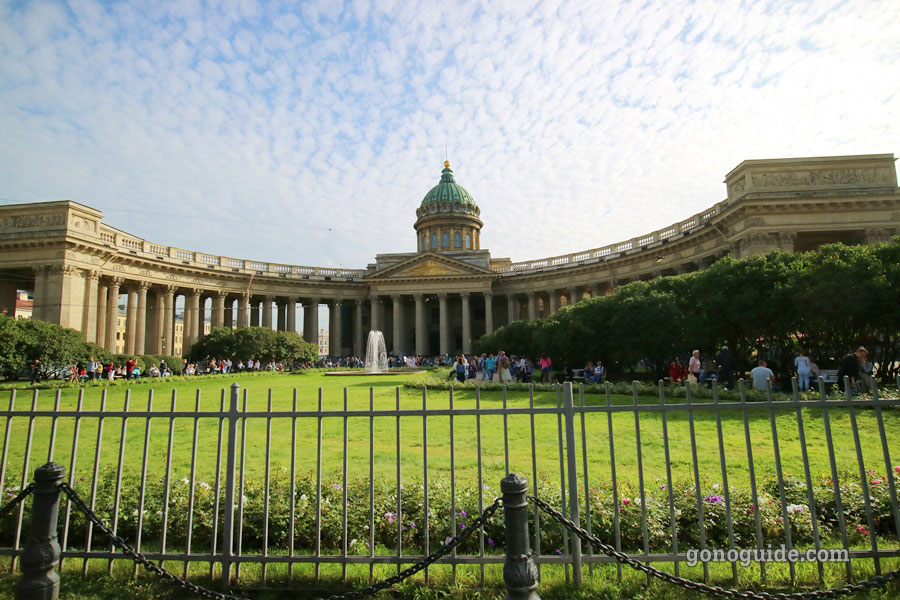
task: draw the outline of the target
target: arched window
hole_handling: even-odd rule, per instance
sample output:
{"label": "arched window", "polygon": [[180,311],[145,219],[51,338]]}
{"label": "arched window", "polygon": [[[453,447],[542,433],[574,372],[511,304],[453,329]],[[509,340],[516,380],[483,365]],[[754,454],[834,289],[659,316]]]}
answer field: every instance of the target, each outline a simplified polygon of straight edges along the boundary
{"label": "arched window", "polygon": [[462,242],[461,235],[459,232],[455,232],[454,235],[454,247],[457,248],[461,248],[462,246]]}
{"label": "arched window", "polygon": [[432,232],[431,237],[431,249],[437,249],[437,234]]}
{"label": "arched window", "polygon": [[449,233],[447,232],[443,232],[442,235],[442,247],[450,248]]}
{"label": "arched window", "polygon": [[472,248],[471,243],[471,234],[467,233],[465,237],[466,249],[470,249]]}

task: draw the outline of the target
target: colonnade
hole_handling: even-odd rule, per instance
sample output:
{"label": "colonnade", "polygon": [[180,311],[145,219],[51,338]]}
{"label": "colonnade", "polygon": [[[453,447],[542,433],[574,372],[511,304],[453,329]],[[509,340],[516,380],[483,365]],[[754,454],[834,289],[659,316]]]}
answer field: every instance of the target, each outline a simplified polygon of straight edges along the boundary
{"label": "colonnade", "polygon": [[[41,267],[35,269],[35,317],[82,330],[86,339],[115,352],[121,346],[126,354],[175,354],[177,335],[182,335],[180,349],[183,354],[204,334],[207,321],[210,329],[255,326],[290,332],[302,331],[306,341],[317,344],[320,327],[319,309],[322,304],[328,307],[327,325],[332,355],[364,355],[368,330],[383,330],[390,353],[397,355],[417,354],[471,353],[473,341],[494,330],[496,324],[506,324],[519,319],[537,319],[576,302],[587,294],[595,296],[604,291],[600,285],[525,291],[508,290],[497,295],[506,296],[506,304],[494,302],[494,292],[380,293],[372,291],[365,297],[333,298],[324,289],[321,296],[288,296],[255,294],[151,283],[82,269]],[[120,308],[124,304],[124,344],[118,341]],[[303,306],[303,325],[297,322],[297,311]],[[63,310],[66,298],[82,301],[72,302]],[[59,293],[63,299],[53,303]]]}

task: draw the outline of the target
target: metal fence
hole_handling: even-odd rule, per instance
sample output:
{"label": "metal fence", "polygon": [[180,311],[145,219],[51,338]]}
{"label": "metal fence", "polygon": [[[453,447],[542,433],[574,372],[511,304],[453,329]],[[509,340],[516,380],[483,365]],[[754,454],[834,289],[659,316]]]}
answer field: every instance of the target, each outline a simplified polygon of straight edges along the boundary
{"label": "metal fence", "polygon": [[[398,387],[393,408],[376,407],[375,388],[368,389],[368,408],[350,409],[346,387],[341,408],[325,409],[322,389],[308,410],[294,391],[289,410],[275,410],[270,389],[264,410],[249,410],[248,392],[234,383],[212,411],[196,393],[192,409],[179,409],[176,392],[161,411],[150,390],[146,410],[133,410],[129,389],[120,409],[109,409],[106,388],[96,408],[87,408],[83,388],[73,409],[65,407],[59,390],[45,409],[36,389],[28,407],[11,391],[8,408],[0,411],[4,429],[0,474],[0,498],[10,497],[29,482],[32,468],[44,461],[67,461],[68,485],[79,490],[92,511],[104,509],[114,532],[136,517],[134,547],[155,562],[182,561],[187,576],[189,563],[208,563],[210,576],[220,576],[225,585],[241,582],[241,565],[258,565],[265,584],[269,565],[311,565],[318,579],[321,565],[338,565],[345,579],[349,565],[367,565],[371,579],[375,564],[403,565],[417,562],[442,544],[431,535],[437,523],[455,532],[462,526],[459,472],[476,479],[479,514],[494,499],[487,496],[498,472],[530,475],[534,495],[561,507],[565,516],[595,533],[609,527],[609,544],[622,551],[626,511],[640,529],[638,548],[624,548],[629,556],[646,563],[673,563],[676,575],[690,556],[685,538],[697,536],[700,549],[708,549],[710,499],[704,492],[703,448],[715,448],[718,458],[716,506],[724,506],[727,548],[767,548],[760,508],[760,468],[774,470],[784,546],[793,549],[790,476],[799,480],[808,500],[800,516],[808,521],[814,550],[841,548],[847,551],[846,577],[853,578],[853,560],[870,560],[881,574],[881,559],[900,557],[900,519],[891,449],[897,456],[900,430],[894,426],[900,398],[882,399],[876,386],[867,396],[829,395],[820,379],[817,394],[807,395],[776,396],[769,392],[766,402],[748,402],[742,380],[734,397],[723,399],[714,382],[711,401],[694,399],[689,385],[684,398],[667,397],[668,387],[660,381],[657,402],[640,397],[638,383],[633,384],[631,403],[613,395],[608,383],[603,395],[586,394],[583,386],[560,385],[550,397],[531,389],[511,402],[507,390],[484,397],[478,388],[468,404],[455,400],[453,388],[437,402],[422,391],[420,408],[403,407]],[[543,523],[537,506],[532,514],[535,563],[563,565],[567,577],[580,582],[583,568],[614,560],[593,552],[556,525]],[[255,492],[263,502],[262,541],[259,551],[244,549],[247,475],[257,466],[247,461],[248,428],[254,421],[265,426],[261,489]],[[335,441],[339,440],[341,518],[338,553],[323,549],[324,458]],[[275,548],[270,542],[270,506],[279,500],[269,492],[273,477],[272,450],[290,444],[287,545]],[[122,560],[105,539],[96,540],[90,522],[82,539],[72,535],[72,508],[67,504],[61,522],[62,559],[83,559],[85,573],[90,559]],[[301,549],[297,543],[298,480],[304,456],[315,463],[313,543]],[[376,483],[390,473],[393,480],[395,543],[376,552]],[[745,474],[753,505],[754,535],[749,544],[736,542],[733,500],[735,473]],[[177,547],[173,547],[170,507],[174,461],[181,453],[188,455],[185,483],[190,491]],[[404,544],[404,498],[409,492],[410,463],[414,464],[424,504],[419,542],[411,549]],[[144,534],[152,461],[163,461],[161,536],[149,541]],[[440,558],[456,574],[457,565],[477,565],[483,581],[485,566],[504,563],[482,530],[477,549]],[[825,536],[814,493],[814,477],[826,476],[834,494],[836,535]],[[652,548],[648,499],[654,485],[663,490],[666,549]],[[203,462],[197,455],[214,456],[211,514],[197,515],[194,498]],[[449,511],[433,514],[436,457],[429,466],[429,452],[449,464]],[[367,552],[353,552],[348,543],[356,533],[347,520],[353,501],[367,504]],[[674,492],[678,476],[690,482],[690,504],[696,511],[698,531],[683,531]],[[841,496],[847,485],[861,490],[863,528],[854,532],[846,518]],[[15,559],[21,554],[25,506],[19,506],[0,552]],[[670,429],[675,423],[687,433],[691,456],[681,473],[673,462]],[[348,472],[355,468],[368,482],[368,498],[348,498]],[[827,464],[817,464],[808,457],[810,423],[815,423],[815,442],[826,445]],[[122,487],[133,460],[127,450],[140,448],[138,489]],[[653,484],[646,462],[650,445],[662,460],[664,475]],[[102,465],[115,470],[111,498],[98,492]],[[790,444],[798,452],[802,473],[785,473],[785,448]],[[209,543],[200,549],[192,537],[203,518],[211,533]],[[463,420],[475,421],[474,440],[467,438],[462,449],[457,425]],[[393,456],[383,456],[375,447],[386,429],[395,447]],[[859,418],[862,413],[879,440],[861,439]],[[152,435],[161,421],[166,428],[161,455]],[[742,436],[726,435],[722,422],[741,423]],[[126,498],[138,497],[135,515],[122,514]],[[715,430],[714,439],[697,440],[697,425]],[[604,505],[591,504],[598,486],[610,494]],[[134,422],[144,424],[136,446],[128,437]],[[463,450],[475,456],[466,471],[457,463]],[[67,455],[57,446],[64,433],[72,448]],[[832,431],[837,418],[847,428],[843,437]],[[878,507],[871,485],[885,487]],[[561,535],[559,548],[541,542]],[[639,495],[633,499],[623,497],[623,485]],[[349,422],[363,423],[351,439]],[[369,450],[351,459],[353,445]],[[524,424],[510,435],[510,419]],[[823,562],[817,561],[818,579],[824,581]],[[333,422],[334,440],[322,433]],[[428,437],[439,423],[441,438]],[[848,482],[846,464],[852,464],[853,480]],[[84,440],[83,430],[89,427],[94,439]],[[737,580],[738,564],[731,562],[733,577]],[[200,423],[211,423],[204,437]],[[758,566],[765,581],[766,563]],[[111,442],[115,452],[103,454]]]}

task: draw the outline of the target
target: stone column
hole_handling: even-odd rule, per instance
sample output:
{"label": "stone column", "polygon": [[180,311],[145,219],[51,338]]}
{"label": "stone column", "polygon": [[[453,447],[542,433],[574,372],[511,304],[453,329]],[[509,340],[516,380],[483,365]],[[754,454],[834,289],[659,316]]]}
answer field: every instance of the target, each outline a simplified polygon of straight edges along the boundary
{"label": "stone column", "polygon": [[292,297],[287,300],[287,331],[296,333],[296,308],[297,298]]}
{"label": "stone column", "polygon": [[166,307],[165,290],[158,288],[155,291],[155,309],[153,313],[153,336],[149,345],[153,354],[167,354],[162,343],[162,338],[166,336]]}
{"label": "stone column", "polygon": [[466,292],[461,293],[462,317],[462,346],[463,354],[471,354],[471,345],[472,331],[471,322],[470,299],[470,294]]}
{"label": "stone column", "polygon": [[304,302],[304,338],[308,342],[318,345],[319,326],[318,323],[318,314],[319,298],[309,298],[306,304]]}
{"label": "stone column", "polygon": [[33,303],[32,318],[36,320],[44,320],[43,313],[43,308],[46,301],[46,272],[48,268],[46,265],[32,267],[35,281],[33,293],[34,298]]}
{"label": "stone column", "polygon": [[548,316],[553,314],[558,311],[559,307],[559,296],[556,290],[551,289],[547,292],[549,301],[549,309]]}
{"label": "stone column", "polygon": [[600,296],[601,294],[601,285],[598,283],[596,283],[591,285],[591,298],[596,298]]}
{"label": "stone column", "polygon": [[260,326],[259,309],[260,303],[258,300],[254,300],[250,299],[248,304],[249,316],[249,326],[254,327]]}
{"label": "stone column", "polygon": [[370,298],[370,330],[381,330],[380,313],[380,306],[379,295],[373,294]]}
{"label": "stone column", "polygon": [[174,332],[175,314],[175,286],[166,286],[164,289],[164,299],[161,307],[163,312],[163,327],[160,344],[164,355],[174,355],[174,346],[175,336]]}
{"label": "stone column", "polygon": [[795,245],[797,234],[796,232],[779,232],[778,237],[779,245],[782,251],[787,252],[793,253]]}
{"label": "stone column", "polygon": [[449,354],[449,324],[448,303],[447,294],[445,293],[438,294],[439,302],[439,354]]}
{"label": "stone column", "polygon": [[211,328],[220,328],[224,327],[225,307],[225,299],[227,292],[220,290],[215,293],[213,297],[213,307]]}
{"label": "stone column", "polygon": [[84,298],[84,279],[82,271],[70,265],[61,264],[53,265],[42,271],[44,281],[42,286],[44,298],[42,303],[41,320],[56,324],[66,328],[81,329],[83,322],[81,306]]}
{"label": "stone column", "polygon": [[512,323],[513,321],[517,320],[518,316],[518,305],[514,294],[507,294],[508,323]]}
{"label": "stone column", "polygon": [[[183,337],[183,353],[187,354],[193,345],[198,339],[202,330],[203,316],[200,310],[200,289],[192,289],[187,299],[187,305],[185,313],[190,315],[190,334]],[[188,328],[186,324],[185,328],[186,332]]]}
{"label": "stone column", "polygon": [[577,304],[580,299],[579,296],[579,292],[577,287],[571,287],[569,293],[569,304],[572,305]]}
{"label": "stone column", "polygon": [[363,305],[365,300],[361,298],[355,300],[354,329],[354,335],[355,345],[354,352],[355,356],[360,357],[365,351],[363,335]]}
{"label": "stone column", "polygon": [[136,353],[135,349],[137,322],[137,299],[138,293],[136,287],[130,287],[127,292],[126,332],[125,347],[125,354],[131,355]]}
{"label": "stone column", "polygon": [[402,319],[403,321],[402,299],[400,295],[391,295],[392,302],[393,318],[392,352],[395,356],[399,356],[405,352],[404,348],[403,337],[404,329]]}
{"label": "stone column", "polygon": [[108,287],[108,293],[106,323],[106,348],[109,352],[116,353],[116,341],[118,308],[118,302],[120,290],[120,286],[122,282],[122,278],[112,278]]}
{"label": "stone column", "polygon": [[137,291],[137,305],[136,314],[137,322],[135,330],[135,335],[134,352],[137,354],[146,354],[146,347],[147,293],[150,284],[145,282],[141,282],[138,286]]}
{"label": "stone column", "polygon": [[493,294],[489,292],[484,293],[485,315],[485,333],[488,334],[492,333],[493,329],[493,307],[492,302],[493,298]]}
{"label": "stone column", "polygon": [[[868,228],[863,231],[863,242],[867,245],[873,245],[881,243],[888,243],[892,240],[893,234],[893,230],[886,228]],[[790,241],[793,247],[794,238]],[[795,238],[797,234],[792,234]]]}
{"label": "stone column", "polygon": [[529,321],[535,321],[537,318],[537,300],[535,292],[530,292],[527,294],[528,310],[528,317]]}
{"label": "stone column", "polygon": [[423,294],[414,294],[415,304],[415,355],[423,356],[428,353],[427,340],[427,327],[425,303]]}
{"label": "stone column", "polygon": [[233,297],[225,297],[224,299],[225,307],[223,320],[225,328],[230,329],[234,329],[234,301]]}
{"label": "stone column", "polygon": [[97,292],[100,275],[99,271],[87,270],[83,272],[84,278],[84,295],[82,317],[83,315],[82,328],[86,341],[91,342],[95,342],[97,335]]}
{"label": "stone column", "polygon": [[243,293],[238,298],[237,327],[249,327],[249,301],[250,299],[248,294]]}
{"label": "stone column", "polygon": [[341,304],[339,300],[332,300],[329,312],[330,316],[329,337],[329,354],[333,356],[342,356],[342,333]]}
{"label": "stone column", "polygon": [[262,310],[262,322],[261,326],[268,329],[272,329],[273,325],[272,304],[275,299],[271,296],[265,296],[263,301]]}
{"label": "stone column", "polygon": [[105,347],[106,333],[107,305],[108,287],[104,279],[98,283],[97,296],[97,323],[96,336],[94,342],[99,345]]}

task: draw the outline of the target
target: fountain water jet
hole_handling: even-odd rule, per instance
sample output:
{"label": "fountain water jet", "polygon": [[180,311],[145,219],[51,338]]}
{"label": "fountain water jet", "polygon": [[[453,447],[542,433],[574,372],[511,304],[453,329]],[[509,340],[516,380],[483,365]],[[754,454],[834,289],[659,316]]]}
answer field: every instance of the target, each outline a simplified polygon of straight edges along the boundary
{"label": "fountain water jet", "polygon": [[326,372],[325,376],[357,376],[378,375],[382,376],[391,375],[404,375],[421,374],[427,372],[422,369],[399,368],[389,369],[385,342],[382,332],[378,330],[371,330],[368,335],[365,358],[364,369]]}
{"label": "fountain water jet", "polygon": [[385,342],[382,332],[378,330],[371,330],[368,335],[365,362],[365,368],[366,372],[371,374],[380,373],[388,369],[388,362]]}

